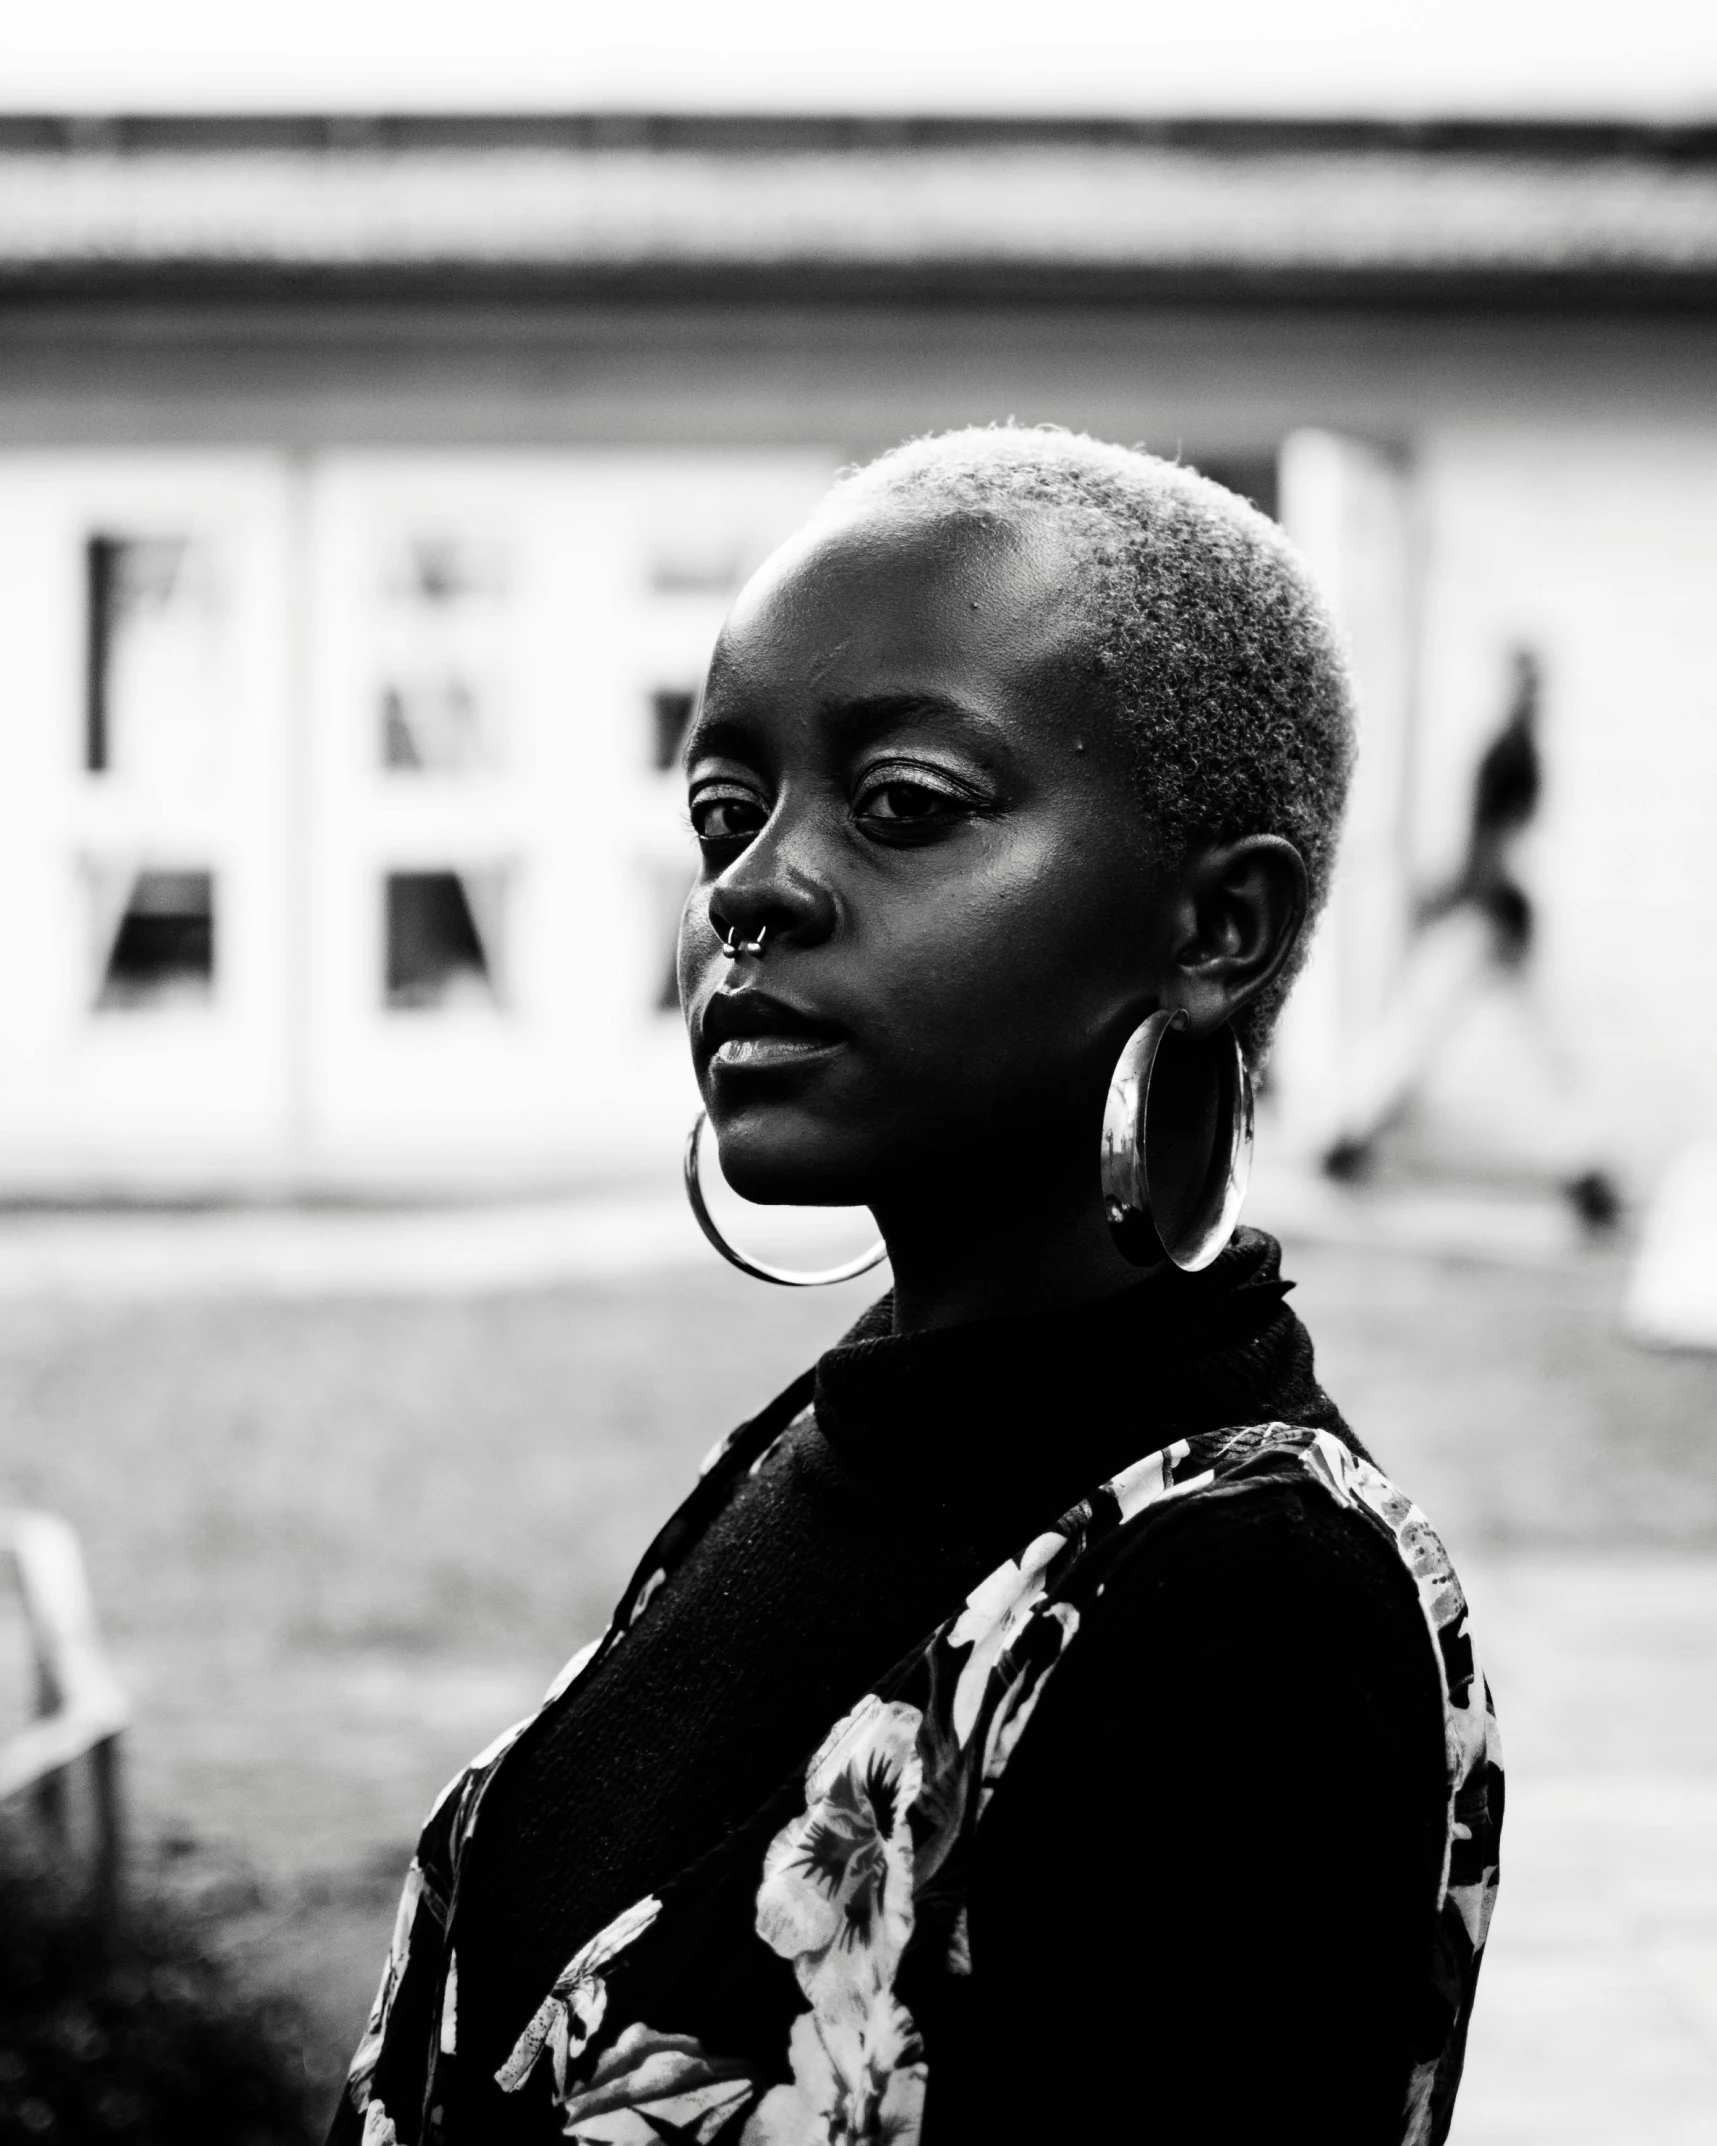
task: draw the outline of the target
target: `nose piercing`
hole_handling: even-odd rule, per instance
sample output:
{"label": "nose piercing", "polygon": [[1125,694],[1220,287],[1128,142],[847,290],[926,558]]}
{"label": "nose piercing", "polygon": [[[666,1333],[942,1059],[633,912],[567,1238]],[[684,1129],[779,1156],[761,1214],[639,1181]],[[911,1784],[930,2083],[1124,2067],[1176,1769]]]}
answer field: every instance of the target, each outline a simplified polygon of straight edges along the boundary
{"label": "nose piercing", "polygon": [[770,926],[766,924],[759,928],[755,939],[743,940],[738,937],[737,927],[730,927],[728,935],[721,940],[721,951],[730,960],[743,954],[762,959]]}

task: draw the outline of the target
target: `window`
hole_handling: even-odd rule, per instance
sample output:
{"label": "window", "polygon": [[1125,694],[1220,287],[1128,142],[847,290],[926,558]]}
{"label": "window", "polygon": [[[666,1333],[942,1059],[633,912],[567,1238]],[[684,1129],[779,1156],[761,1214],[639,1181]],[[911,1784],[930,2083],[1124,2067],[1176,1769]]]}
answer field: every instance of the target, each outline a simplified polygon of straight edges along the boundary
{"label": "window", "polygon": [[84,756],[85,769],[183,787],[207,771],[215,751],[218,717],[218,597],[207,547],[184,535],[123,536],[98,533],[86,545],[87,642]]}
{"label": "window", "polygon": [[680,923],[688,898],[696,882],[696,872],[688,865],[664,861],[656,862],[646,875],[647,899],[652,946],[660,949],[654,976],[652,1005],[657,1012],[679,1013],[680,1003],[677,964]]}
{"label": "window", "polygon": [[470,678],[448,671],[412,679],[396,678],[384,687],[382,697],[382,760],[387,769],[459,772],[493,764],[493,698]]}
{"label": "window", "polygon": [[154,1010],[205,1005],[212,995],[215,953],[214,875],[205,870],[145,870],[95,866],[88,873],[96,944],[98,985],[94,1004],[101,1010]]}
{"label": "window", "polygon": [[380,763],[389,772],[466,773],[498,766],[502,759],[501,637],[505,624],[506,560],[499,544],[474,535],[416,532],[388,554],[383,573],[381,684],[378,698]]}
{"label": "window", "polygon": [[681,750],[697,703],[696,691],[663,687],[649,696],[651,762],[656,775],[670,779],[653,784],[657,834],[644,861],[647,911],[650,922],[650,945],[655,949],[650,980],[651,1002],[657,1012],[679,1012],[677,956],[680,917],[697,872],[689,859],[682,793],[675,779]]}
{"label": "window", "polygon": [[502,1003],[501,960],[507,874],[498,870],[421,870],[389,873],[385,880],[385,1005],[391,1010],[495,1009]]}
{"label": "window", "polygon": [[651,729],[652,765],[659,772],[672,772],[676,767],[696,703],[696,695],[689,690],[657,690],[651,697],[652,725]]}
{"label": "window", "polygon": [[474,533],[443,530],[411,533],[389,559],[384,580],[387,595],[427,610],[448,609],[474,601],[495,600],[505,596],[508,577],[503,549],[496,540]]}

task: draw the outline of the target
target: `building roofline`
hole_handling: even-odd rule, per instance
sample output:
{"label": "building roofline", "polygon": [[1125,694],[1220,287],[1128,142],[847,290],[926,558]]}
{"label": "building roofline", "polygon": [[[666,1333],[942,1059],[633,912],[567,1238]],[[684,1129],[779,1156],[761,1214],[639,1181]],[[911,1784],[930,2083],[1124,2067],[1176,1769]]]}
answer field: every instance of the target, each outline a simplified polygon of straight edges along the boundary
{"label": "building roofline", "polygon": [[0,153],[104,152],[134,154],[271,149],[298,153],[526,148],[575,151],[607,148],[790,153],[1049,144],[1196,149],[1233,156],[1316,151],[1392,151],[1425,155],[1518,155],[1576,160],[1617,157],[1717,163],[1717,118],[1673,121],[1532,115],[1406,119],[1375,117],[984,115],[926,113],[912,116],[628,111],[521,113],[376,111],[372,113],[31,113],[0,110]]}
{"label": "building roofline", "polygon": [[1717,306],[1717,128],[1452,121],[1433,126],[1370,122],[839,120],[833,118],[523,117],[0,119],[0,296],[177,300],[473,297],[962,302],[1216,302],[1710,310]]}
{"label": "building roofline", "polygon": [[1717,269],[1379,269],[1102,266],[1041,261],[1002,265],[932,263],[743,265],[627,264],[605,267],[501,267],[472,263],[352,268],[173,262],[151,267],[74,264],[21,268],[0,261],[0,340],[22,311],[69,318],[118,309],[197,322],[217,341],[245,341],[261,323],[273,334],[294,310],[309,309],[332,330],[347,319],[373,340],[387,318],[445,320],[448,308],[487,318],[502,333],[513,316],[616,307],[691,315],[750,307],[772,310],[906,309],[916,314],[1027,311],[1171,310],[1243,316],[1346,313],[1405,317],[1508,316],[1519,318],[1717,320]]}

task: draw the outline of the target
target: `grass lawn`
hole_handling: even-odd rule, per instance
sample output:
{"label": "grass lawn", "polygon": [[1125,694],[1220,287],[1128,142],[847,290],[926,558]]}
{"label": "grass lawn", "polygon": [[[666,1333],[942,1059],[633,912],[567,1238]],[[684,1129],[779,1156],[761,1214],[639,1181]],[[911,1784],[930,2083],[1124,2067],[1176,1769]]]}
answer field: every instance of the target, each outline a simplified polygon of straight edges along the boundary
{"label": "grass lawn", "polygon": [[[257,1976],[296,1990],[311,2008],[310,2068],[331,2081],[370,1992],[402,1860],[422,1807],[454,1764],[529,1703],[564,1655],[598,1628],[631,1563],[715,1436],[754,1409],[857,1315],[865,1285],[817,1295],[762,1289],[712,1266],[706,1273],[461,1303],[362,1302],[0,1306],[0,1497],[57,1509],[81,1530],[107,1631],[139,1702],[131,1768],[140,1853],[229,1901],[231,1942]],[[1552,1270],[1492,1268],[1302,1247],[1288,1258],[1329,1386],[1383,1463],[1433,1513],[1459,1558],[1536,1548],[1717,1550],[1717,1360],[1641,1355],[1614,1333],[1620,1269],[1603,1259]]]}

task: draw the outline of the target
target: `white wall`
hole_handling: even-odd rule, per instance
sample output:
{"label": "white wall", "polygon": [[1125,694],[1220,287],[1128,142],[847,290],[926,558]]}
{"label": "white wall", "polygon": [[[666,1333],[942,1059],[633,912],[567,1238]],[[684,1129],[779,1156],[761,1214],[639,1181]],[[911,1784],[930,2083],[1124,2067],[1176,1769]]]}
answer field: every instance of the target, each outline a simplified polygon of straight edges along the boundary
{"label": "white wall", "polygon": [[1324,913],[1275,1040],[1270,1066],[1273,1140],[1304,1161],[1315,1157],[1347,1130],[1341,1118],[1354,1054],[1387,1018],[1411,931],[1412,873],[1405,837],[1410,806],[1421,570],[1416,489],[1409,459],[1397,448],[1324,430],[1305,429],[1284,440],[1279,461],[1279,514],[1317,579],[1341,628],[1351,668],[1357,749],[1337,867]]}
{"label": "white wall", "polygon": [[[799,519],[826,481],[835,450],[720,449],[14,450],[0,457],[0,894],[8,920],[9,974],[0,1005],[0,1190],[538,1177],[667,1155],[690,1096],[677,1024],[654,1008],[665,940],[664,888],[684,857],[676,785],[649,767],[646,704],[655,686],[694,682],[726,598],[720,586],[653,587],[664,546],[752,557]],[[1475,758],[1502,717],[1509,649],[1530,642],[1545,662],[1546,805],[1527,861],[1540,910],[1545,998],[1583,1073],[1603,1145],[1641,1190],[1679,1142],[1717,1123],[1717,1003],[1704,921],[1717,910],[1717,433],[1702,406],[1653,400],[1643,373],[1632,419],[1619,380],[1475,419],[1441,396],[1416,423],[1364,426],[1328,462],[1327,567],[1375,627],[1368,712],[1410,748],[1406,854],[1386,869],[1393,775],[1373,789],[1368,842],[1391,911],[1455,860]],[[203,531],[221,554],[227,617],[219,658],[229,725],[213,785],[179,795],[82,771],[83,545],[92,529]],[[508,749],[503,766],[470,778],[388,776],[375,758],[379,562],[401,529],[466,525],[497,532],[516,564],[505,630]],[[85,865],[105,857],[214,867],[221,881],[216,989],[208,1007],[96,1014]],[[416,864],[506,867],[510,873],[506,1006],[391,1015],[379,1004],[381,874]],[[1536,1103],[1518,1064],[1487,1048],[1481,1025],[1437,1076],[1428,1117],[1450,1145],[1507,1146]],[[1396,923],[1357,915],[1362,1004]],[[1410,682],[1387,662],[1390,635],[1408,643]]]}
{"label": "white wall", "polygon": [[[309,1147],[318,1168],[348,1178],[444,1176],[461,1168],[529,1175],[670,1160],[695,1104],[680,1017],[658,1003],[674,927],[674,896],[688,886],[695,862],[677,772],[652,766],[650,704],[657,689],[695,691],[733,588],[827,488],[832,457],[614,454],[333,454],[314,463],[309,531],[312,562]],[[377,574],[398,540],[415,532],[467,532],[501,554],[506,580],[492,640],[502,737],[496,765],[477,774],[399,774],[378,764],[375,701],[387,656],[378,638]],[[379,998],[381,881],[387,870],[466,866],[504,878],[503,1006],[389,1012]]]}
{"label": "white wall", "polygon": [[[1418,443],[1418,481],[1427,542],[1413,830],[1415,871],[1434,879],[1458,854],[1473,762],[1503,717],[1508,650],[1522,641],[1539,649],[1546,670],[1540,741],[1548,779],[1538,828],[1526,859],[1540,914],[1546,1004],[1581,1069],[1602,1137],[1636,1182],[1648,1181],[1681,1140],[1717,1125],[1717,749],[1717,426],[1590,417],[1577,421],[1442,424]],[[1448,1078],[1445,1109],[1505,1116],[1515,1105],[1507,1066],[1473,1063]]]}
{"label": "white wall", "polygon": [[[10,455],[0,470],[0,912],[5,918],[5,977],[0,982],[0,1181],[15,1187],[68,1182],[176,1184],[247,1167],[281,1148],[289,1123],[288,885],[285,864],[291,589],[289,488],[283,459],[243,454],[174,455]],[[215,720],[206,761],[197,767],[123,767],[92,775],[84,768],[86,644],[85,548],[89,535],[188,536],[207,548],[218,590],[209,653]],[[103,958],[92,887],[99,876],[151,868],[212,870],[217,900],[215,981],[209,1003],[137,1012],[95,1011]]]}
{"label": "white wall", "polygon": [[[659,689],[694,691],[733,587],[827,487],[832,453],[136,453],[0,456],[0,887],[12,959],[0,998],[0,1190],[243,1189],[532,1180],[672,1163],[695,1101],[678,1014],[659,1005],[675,916],[695,861],[676,774],[652,765],[651,697]],[[211,668],[219,749],[205,771],[91,772],[85,765],[86,549],[90,535],[187,533],[206,540],[222,589]],[[215,985],[204,1002],[101,1008],[99,906],[92,867],[212,870],[216,889]],[[388,872],[472,871],[495,893],[497,996],[407,1010],[384,1003],[383,885]],[[447,654],[483,677],[498,713],[497,748],[478,765],[437,771],[386,766],[381,746],[382,692],[415,657],[413,632],[431,665]],[[386,588],[400,546],[423,535],[469,540],[502,560],[494,598],[441,628],[404,618]]]}

